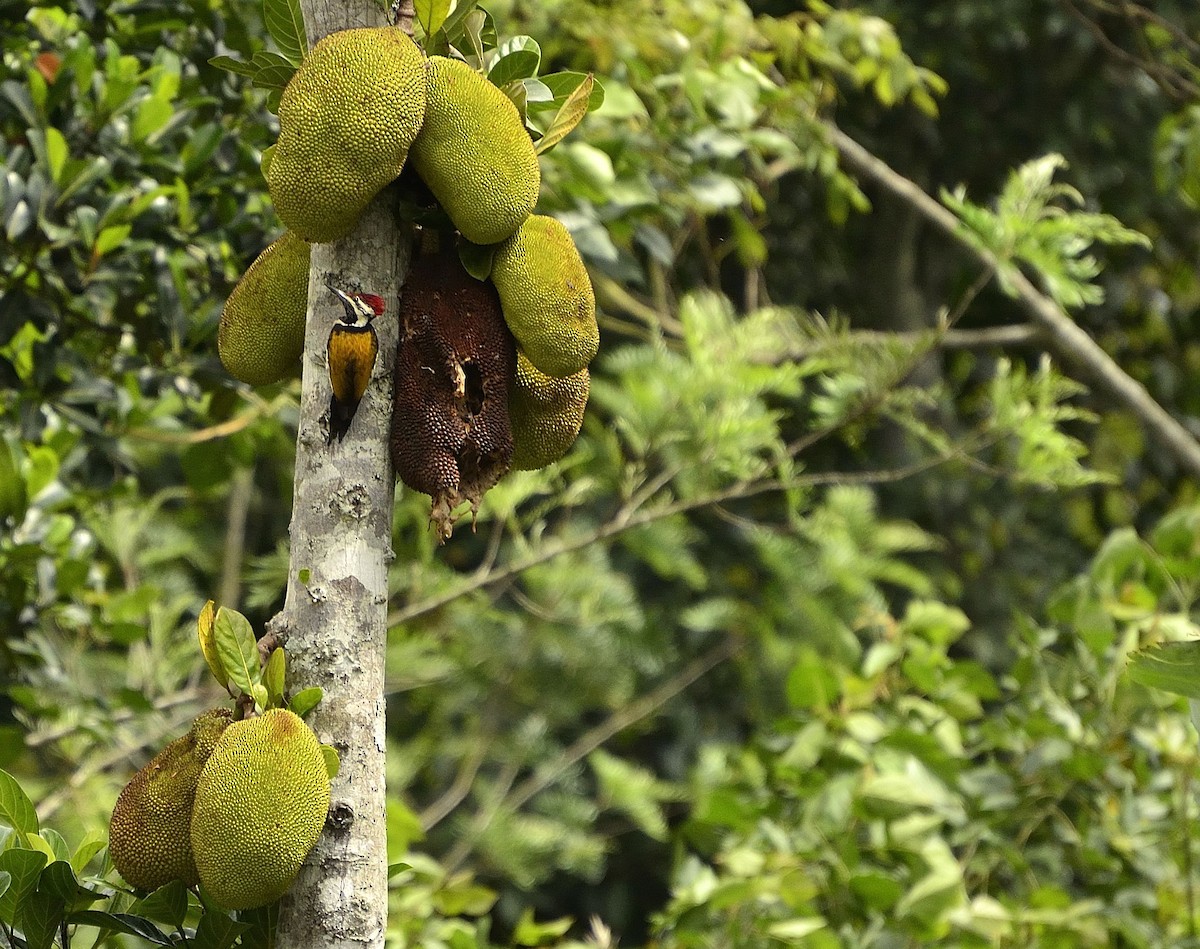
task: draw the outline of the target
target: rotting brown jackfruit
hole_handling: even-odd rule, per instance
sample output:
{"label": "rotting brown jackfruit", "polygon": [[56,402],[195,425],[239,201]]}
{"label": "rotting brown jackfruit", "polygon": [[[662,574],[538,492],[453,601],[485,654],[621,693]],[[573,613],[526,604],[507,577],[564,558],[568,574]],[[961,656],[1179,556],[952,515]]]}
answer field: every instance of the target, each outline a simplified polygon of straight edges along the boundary
{"label": "rotting brown jackfruit", "polygon": [[588,365],[598,351],[599,335],[595,312],[595,298],[588,274],[570,233],[560,221],[549,216],[533,215],[508,239],[496,249],[491,276],[500,298],[506,323],[529,360],[540,371],[557,378],[572,376]]}
{"label": "rotting brown jackfruit", "polygon": [[473,244],[491,244],[506,239],[528,217],[538,199],[541,173],[533,143],[514,104],[504,93],[463,61],[433,55],[428,62],[428,93],[424,125],[411,150],[413,166],[462,235]]}
{"label": "rotting brown jackfruit", "polygon": [[511,466],[512,470],[532,470],[544,467],[560,459],[573,444],[581,428],[590,388],[590,376],[586,368],[571,376],[559,379],[544,374],[533,366],[523,352],[518,351],[515,383],[510,394],[509,407],[514,446]]}
{"label": "rotting brown jackfruit", "polygon": [[397,27],[350,29],[330,34],[312,48],[283,91],[278,112],[281,133],[266,177],[279,218],[305,240],[327,243],[349,234],[372,197],[398,176],[424,119],[426,98],[426,63],[415,43]]}
{"label": "rotting brown jackfruit", "polygon": [[266,385],[281,380],[298,368],[304,341],[311,246],[289,230],[268,246],[254,261],[230,294],[222,313],[218,333],[218,350],[222,363],[232,376],[251,385]]}
{"label": "rotting brown jackfruit", "polygon": [[190,834],[190,824],[197,781],[220,736],[230,723],[230,711],[218,708],[210,710],[196,718],[187,734],[169,743],[146,765],[137,772],[118,797],[111,818],[109,848],[114,864],[129,885],[142,890],[154,890],[174,880],[193,887],[198,881]]}
{"label": "rotting brown jackfruit", "polygon": [[232,723],[221,736],[197,783],[191,823],[191,840],[199,879],[214,903],[227,910],[251,909],[275,901],[288,889],[323,828],[330,803],[330,785],[318,737],[296,714],[283,709],[272,709],[255,718]]}
{"label": "rotting brown jackfruit", "polygon": [[401,336],[397,351],[390,449],[396,473],[407,486],[432,496],[431,519],[442,541],[452,534],[452,510],[465,500],[477,511],[482,496],[508,469],[513,447],[507,400],[516,369],[516,346],[504,322],[494,287],[469,276],[453,250],[418,258],[400,295]]}

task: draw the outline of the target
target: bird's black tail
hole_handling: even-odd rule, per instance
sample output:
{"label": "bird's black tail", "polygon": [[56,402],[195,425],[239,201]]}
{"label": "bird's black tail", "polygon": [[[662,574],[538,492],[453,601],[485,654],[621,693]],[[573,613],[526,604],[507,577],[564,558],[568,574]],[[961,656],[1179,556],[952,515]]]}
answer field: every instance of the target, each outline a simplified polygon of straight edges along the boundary
{"label": "bird's black tail", "polygon": [[327,445],[336,439],[340,443],[348,431],[357,409],[359,402],[344,402],[332,396],[330,404]]}

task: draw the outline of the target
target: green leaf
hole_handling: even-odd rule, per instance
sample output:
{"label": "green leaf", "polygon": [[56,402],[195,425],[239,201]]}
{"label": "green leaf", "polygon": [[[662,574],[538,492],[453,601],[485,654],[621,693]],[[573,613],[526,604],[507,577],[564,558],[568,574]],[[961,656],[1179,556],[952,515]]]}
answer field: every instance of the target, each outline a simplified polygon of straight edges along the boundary
{"label": "green leaf", "polygon": [[51,179],[57,184],[61,185],[62,173],[69,157],[69,149],[65,137],[56,127],[46,127],[45,132],[45,148]]}
{"label": "green leaf", "polygon": [[47,863],[46,855],[39,851],[13,848],[0,854],[0,871],[10,874],[11,884],[0,899],[0,919],[11,925],[15,925],[18,909],[27,894],[35,888],[41,870]]}
{"label": "green leaf", "polygon": [[26,895],[20,905],[18,912],[18,924],[24,934],[27,949],[50,949],[65,915],[65,905],[62,899],[49,892],[39,889]]}
{"label": "green leaf", "polygon": [[[551,98],[549,102],[540,102],[531,96],[529,100],[533,109],[560,106],[589,78],[589,74],[572,71],[561,71],[540,76],[537,81],[550,90]],[[605,91],[602,84],[596,81],[593,76],[593,84],[588,99],[588,111],[593,111],[601,106],[605,99]]]}
{"label": "green leaf", "polygon": [[229,949],[242,933],[246,932],[251,927],[246,923],[236,921],[226,914],[210,910],[201,918],[191,943],[193,949]]}
{"label": "green leaf", "polygon": [[80,883],[70,863],[64,860],[58,860],[51,863],[40,872],[37,889],[62,902],[67,910],[80,909],[98,900],[107,898],[107,894],[98,890],[89,889]]}
{"label": "green leaf", "polygon": [[298,692],[291,700],[289,707],[292,712],[303,719],[323,698],[323,690],[319,687],[311,687]]}
{"label": "green leaf", "polygon": [[286,654],[283,647],[278,647],[271,653],[263,673],[263,683],[266,688],[269,707],[275,708],[284,706],[283,695],[286,678]]}
{"label": "green leaf", "polygon": [[120,247],[129,236],[132,230],[132,226],[127,224],[104,227],[99,233],[93,249],[93,256],[98,259],[110,251]]}
{"label": "green leaf", "polygon": [[244,694],[251,694],[254,685],[260,683],[261,673],[257,644],[249,621],[239,612],[222,607],[217,610],[214,626],[217,654],[230,679]]}
{"label": "green leaf", "polygon": [[1200,699],[1200,641],[1184,641],[1158,644],[1139,651],[1131,657],[1128,668],[1130,677],[1139,684],[1195,699]]}
{"label": "green leaf", "polygon": [[23,519],[27,506],[26,488],[24,479],[21,475],[15,449],[6,440],[0,439],[0,521],[10,515],[18,522]]}
{"label": "green leaf", "polygon": [[569,930],[573,921],[569,916],[541,923],[535,921],[532,908],[526,907],[513,930],[512,939],[517,946],[533,947],[540,946],[551,940],[556,940],[562,936]]}
{"label": "green leaf", "polygon": [[298,0],[263,0],[264,24],[283,55],[293,66],[299,66],[308,49],[306,32],[301,9]]}
{"label": "green leaf", "polygon": [[216,613],[216,608],[213,600],[208,600],[202,608],[198,617],[198,636],[200,648],[203,656],[210,671],[221,686],[228,690],[229,686],[229,676],[222,662],[217,649],[214,626]]}
{"label": "green leaf", "polygon": [[442,32],[449,43],[453,44],[461,37],[466,17],[478,6],[478,0],[460,0],[454,10],[445,20],[441,27]]}
{"label": "green leaf", "polygon": [[520,35],[507,40],[497,48],[495,58],[487,74],[487,79],[500,88],[513,81],[536,77],[541,61],[541,48],[535,40],[528,36]]}
{"label": "green leaf", "polygon": [[174,880],[154,891],[136,902],[131,908],[139,915],[177,928],[183,925],[188,909],[188,892],[180,880]]}
{"label": "green leaf", "polygon": [[255,70],[253,80],[256,87],[272,90],[283,90],[296,70],[295,65],[289,60],[282,56],[272,53],[259,51],[252,58],[251,63]]}
{"label": "green leaf", "polygon": [[30,800],[13,776],[0,769],[0,822],[7,824],[23,836],[37,835],[40,829],[35,809]]}
{"label": "green leaf", "polygon": [[427,37],[431,37],[440,29],[446,21],[450,10],[450,0],[414,0],[413,4],[416,17]]}
{"label": "green leaf", "polygon": [[250,692],[256,707],[260,712],[266,710],[269,706],[269,695],[265,686],[261,683],[254,683],[251,687]]}
{"label": "green leaf", "polygon": [[66,914],[65,921],[73,925],[81,925],[95,927],[104,932],[112,932],[139,937],[155,945],[162,946],[173,946],[173,941],[148,920],[135,915],[123,913],[112,913],[93,910],[83,910]]}
{"label": "green leaf", "polygon": [[70,861],[70,850],[65,840],[59,832],[52,828],[44,828],[39,832],[39,836],[49,845],[55,861]]}
{"label": "green leaf", "polygon": [[266,179],[277,148],[277,144],[272,144],[263,150],[260,159],[260,171],[265,180]]}
{"label": "green leaf", "polygon": [[107,836],[101,829],[93,828],[79,845],[70,859],[71,865],[77,874],[81,874],[94,857],[107,845]]}
{"label": "green leaf", "polygon": [[821,917],[807,917],[805,918],[798,918],[772,923],[766,930],[767,934],[777,939],[787,942],[801,939],[826,927],[828,923]]}
{"label": "green leaf", "polygon": [[480,281],[486,280],[491,274],[496,245],[476,245],[464,240],[458,242],[458,251],[460,259],[464,267],[471,276]]}
{"label": "green leaf", "polygon": [[208,63],[213,66],[236,74],[252,78],[258,70],[250,63],[235,59],[226,55],[220,55],[209,59]]}
{"label": "green leaf", "polygon": [[542,138],[537,144],[536,150],[539,155],[548,151],[569,134],[582,120],[589,108],[588,104],[594,84],[592,75],[588,74],[575,90],[568,96],[550,124]]}
{"label": "green leaf", "polygon": [[340,759],[338,753],[334,747],[323,744],[321,746],[321,752],[324,759],[327,773],[330,780],[336,778],[340,768]]}
{"label": "green leaf", "polygon": [[597,777],[603,803],[626,814],[640,830],[656,840],[666,840],[667,827],[660,802],[677,796],[670,787],[643,768],[598,749],[589,756],[588,761]]}

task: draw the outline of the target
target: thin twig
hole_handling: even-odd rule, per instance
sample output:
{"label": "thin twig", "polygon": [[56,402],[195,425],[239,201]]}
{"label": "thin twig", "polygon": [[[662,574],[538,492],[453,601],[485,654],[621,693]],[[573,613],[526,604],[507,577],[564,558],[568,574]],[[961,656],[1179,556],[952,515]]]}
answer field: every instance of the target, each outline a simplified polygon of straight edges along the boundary
{"label": "thin twig", "polygon": [[[1048,346],[1063,359],[1077,366],[1104,391],[1134,414],[1157,440],[1193,475],[1200,475],[1200,443],[1148,393],[1144,387],[1129,375],[1056,303],[1044,294],[1016,267],[1006,269],[1006,278],[1016,297],[1046,334]],[[827,123],[826,128],[831,140],[849,167],[872,180],[911,205],[940,230],[955,239],[964,252],[993,272],[1003,263],[994,253],[964,241],[961,236],[961,224],[955,215],[937,202],[915,183],[899,174],[836,126]]]}
{"label": "thin twig", "polygon": [[486,756],[490,743],[482,740],[475,743],[471,753],[463,759],[452,783],[445,793],[421,812],[419,818],[421,826],[426,833],[449,815],[470,793],[475,778]]}

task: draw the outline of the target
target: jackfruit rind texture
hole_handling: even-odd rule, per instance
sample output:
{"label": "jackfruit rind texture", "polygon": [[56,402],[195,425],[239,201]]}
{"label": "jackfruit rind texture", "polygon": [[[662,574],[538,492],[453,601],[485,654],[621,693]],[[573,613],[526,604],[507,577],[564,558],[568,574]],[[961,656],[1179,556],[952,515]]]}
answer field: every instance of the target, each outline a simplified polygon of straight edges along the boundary
{"label": "jackfruit rind texture", "polygon": [[559,379],[544,374],[533,366],[523,352],[518,352],[515,382],[508,400],[514,447],[511,465],[513,470],[535,470],[555,462],[565,455],[578,436],[582,423],[590,388],[590,376],[586,368],[571,376]]}
{"label": "jackfruit rind texture", "polygon": [[234,378],[252,385],[266,385],[283,379],[297,369],[303,348],[306,315],[310,246],[291,232],[286,232],[256,258],[231,293],[223,310],[218,331],[218,353],[225,368]]}
{"label": "jackfruit rind texture", "polygon": [[425,61],[415,43],[397,27],[351,29],[329,34],[314,46],[282,92],[278,113],[281,131],[266,180],[280,220],[306,240],[319,243],[337,240],[351,231],[370,200],[399,174],[425,115],[426,93]]}
{"label": "jackfruit rind texture", "polygon": [[140,890],[154,890],[176,879],[192,887],[198,882],[189,829],[197,781],[220,736],[230,722],[230,712],[225,709],[213,709],[196,718],[188,734],[171,742],[134,776],[118,797],[111,819],[109,848],[114,864],[128,884]]}
{"label": "jackfruit rind texture", "polygon": [[191,839],[199,879],[213,902],[224,909],[237,910],[267,905],[285,893],[322,830],[330,802],[330,786],[318,738],[298,716],[284,709],[272,709],[255,718],[232,723],[225,731],[199,777],[191,822]]}
{"label": "jackfruit rind texture", "polygon": [[599,335],[595,312],[595,296],[585,267],[568,229],[555,218],[533,214],[515,233],[498,247],[494,259],[491,278],[499,294],[506,322],[529,361],[542,372],[557,378],[572,376],[588,365],[598,351]]}
{"label": "jackfruit rind texture", "polygon": [[506,239],[529,216],[539,196],[540,171],[533,143],[514,104],[502,91],[462,61],[432,55],[428,62],[428,97],[424,124],[410,152],[415,169],[466,240],[476,244],[492,244]]}
{"label": "jackfruit rind texture", "polygon": [[476,510],[483,495],[507,472],[512,451],[508,399],[516,367],[515,343],[505,324],[495,288],[468,275],[454,250],[417,258],[400,298],[401,338],[397,349],[391,437],[392,458],[396,473],[407,486],[432,496],[431,519],[441,539],[449,538],[453,525],[452,510],[465,500]]}

